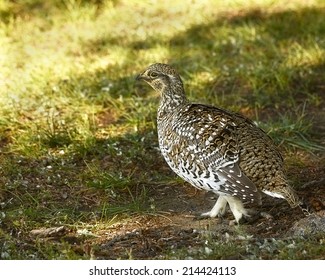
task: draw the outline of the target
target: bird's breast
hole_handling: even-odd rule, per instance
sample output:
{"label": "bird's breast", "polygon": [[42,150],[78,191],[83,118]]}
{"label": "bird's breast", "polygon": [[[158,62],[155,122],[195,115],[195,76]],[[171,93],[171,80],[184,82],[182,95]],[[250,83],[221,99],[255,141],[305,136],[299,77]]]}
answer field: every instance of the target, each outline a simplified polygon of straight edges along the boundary
{"label": "bird's breast", "polygon": [[170,125],[160,124],[158,122],[158,135],[160,151],[168,165],[176,174],[195,187],[211,191],[217,192],[222,184],[225,182],[223,178],[219,178],[217,174],[208,166],[204,166],[204,154],[195,143],[190,141],[188,136],[184,137],[181,133],[177,133]]}

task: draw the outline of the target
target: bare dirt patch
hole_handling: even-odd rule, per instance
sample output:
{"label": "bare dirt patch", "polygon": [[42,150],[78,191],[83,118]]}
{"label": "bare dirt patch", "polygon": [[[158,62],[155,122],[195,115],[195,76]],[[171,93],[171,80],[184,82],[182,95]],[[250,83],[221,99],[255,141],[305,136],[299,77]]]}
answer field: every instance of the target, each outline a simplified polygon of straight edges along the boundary
{"label": "bare dirt patch", "polygon": [[[127,258],[142,259],[163,258],[167,252],[182,248],[189,250],[204,246],[204,239],[202,235],[208,234],[212,239],[221,240],[226,236],[236,238],[242,234],[258,240],[269,239],[283,239],[300,236],[306,237],[307,235],[316,233],[324,229],[325,210],[325,187],[324,180],[315,181],[299,191],[300,197],[306,198],[306,205],[308,205],[309,217],[305,215],[300,208],[291,209],[286,202],[279,199],[275,199],[265,196],[263,200],[263,205],[257,210],[267,213],[252,221],[236,226],[229,223],[232,218],[230,211],[224,218],[220,218],[199,220],[195,219],[196,214],[209,210],[215,202],[215,196],[211,193],[196,190],[188,185],[162,187],[151,190],[150,195],[154,199],[157,209],[157,214],[132,217],[128,220],[106,229],[100,233],[100,238],[93,241],[99,245],[92,253],[93,257],[101,259],[110,259]],[[325,174],[325,170],[323,167],[320,173]],[[233,256],[233,258],[243,258],[240,256]]]}

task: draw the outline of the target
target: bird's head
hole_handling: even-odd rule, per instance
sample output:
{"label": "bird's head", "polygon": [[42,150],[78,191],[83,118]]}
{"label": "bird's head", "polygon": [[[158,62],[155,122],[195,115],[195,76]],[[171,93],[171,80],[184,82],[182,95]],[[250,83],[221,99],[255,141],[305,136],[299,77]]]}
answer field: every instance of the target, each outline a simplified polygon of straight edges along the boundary
{"label": "bird's head", "polygon": [[165,93],[184,94],[183,84],[181,79],[179,75],[176,70],[169,65],[160,63],[151,64],[147,69],[137,76],[136,80],[142,80],[149,84],[151,87],[162,95]]}

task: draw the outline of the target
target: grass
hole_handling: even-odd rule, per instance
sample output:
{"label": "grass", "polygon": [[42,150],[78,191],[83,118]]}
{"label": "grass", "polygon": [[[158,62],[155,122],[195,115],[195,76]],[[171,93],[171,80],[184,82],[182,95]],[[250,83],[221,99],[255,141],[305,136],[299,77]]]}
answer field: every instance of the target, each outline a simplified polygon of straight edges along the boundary
{"label": "grass", "polygon": [[[157,150],[155,117],[158,100],[154,93],[142,85],[135,85],[134,76],[153,62],[171,62],[180,72],[190,99],[239,111],[252,118],[267,131],[286,154],[308,153],[317,157],[324,152],[324,135],[317,128],[322,126],[324,100],[325,41],[324,4],[322,0],[304,1],[196,1],[186,4],[182,1],[156,1],[63,0],[43,1],[35,0],[21,1],[1,0],[0,5],[0,236],[1,259],[73,259],[90,257],[75,252],[68,241],[46,242],[30,238],[29,233],[32,229],[62,225],[75,229],[81,229],[89,225],[95,233],[113,221],[119,222],[132,216],[155,212],[148,193],[152,185],[180,183],[169,172]],[[220,256],[216,249],[212,249],[216,259]],[[292,258],[285,251],[281,258]],[[235,245],[228,248],[231,256]],[[271,258],[271,253],[264,258]]]}
{"label": "grass", "polygon": [[177,250],[170,250],[167,255],[169,259],[196,259],[200,260],[211,259],[220,259],[225,260],[229,259],[264,260],[272,259],[283,260],[323,259],[324,253],[324,249],[322,245],[324,242],[324,235],[316,235],[307,239],[299,238],[289,238],[281,239],[269,238],[265,239],[261,238],[255,238],[251,236],[239,235],[234,239],[225,235],[220,235],[216,238],[215,236],[206,236],[204,233],[201,237],[204,241],[202,246],[191,248],[184,248]]}

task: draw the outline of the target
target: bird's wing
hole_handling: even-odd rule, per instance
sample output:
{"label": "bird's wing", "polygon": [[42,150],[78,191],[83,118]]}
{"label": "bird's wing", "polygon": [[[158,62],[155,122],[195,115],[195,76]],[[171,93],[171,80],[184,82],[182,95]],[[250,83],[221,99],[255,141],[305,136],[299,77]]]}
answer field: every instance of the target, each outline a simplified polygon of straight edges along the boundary
{"label": "bird's wing", "polygon": [[206,147],[209,148],[216,147],[215,143],[219,143],[217,148],[218,152],[211,154],[209,159],[210,163],[210,168],[217,173],[218,177],[223,179],[225,181],[223,185],[219,186],[219,192],[238,197],[245,203],[246,202],[252,203],[253,202],[260,203],[261,197],[256,185],[242,172],[239,166],[239,158],[240,150],[238,140],[237,125],[230,120],[227,120],[223,127],[219,127],[218,132],[213,140],[211,138],[211,143]]}
{"label": "bird's wing", "polygon": [[236,123],[233,119],[231,115],[224,114],[224,111],[220,114],[216,113],[215,108],[209,110],[209,107],[204,107],[192,105],[190,109],[192,113],[188,114],[187,122],[182,124],[183,131],[191,131],[185,127],[191,127],[192,131],[190,134],[180,134],[180,137],[187,138],[185,142],[190,144],[193,155],[194,155],[196,164],[205,170],[215,175],[219,178],[214,183],[209,180],[209,186],[217,192],[239,197],[244,202],[260,202],[260,193],[253,182],[242,172],[239,166],[239,157],[240,149]]}
{"label": "bird's wing", "polygon": [[237,162],[232,165],[224,166],[216,171],[219,177],[224,178],[225,182],[222,186],[219,187],[219,192],[231,195],[237,197],[243,201],[243,203],[255,203],[259,204],[261,201],[261,195],[256,186],[240,169],[240,168]]}

